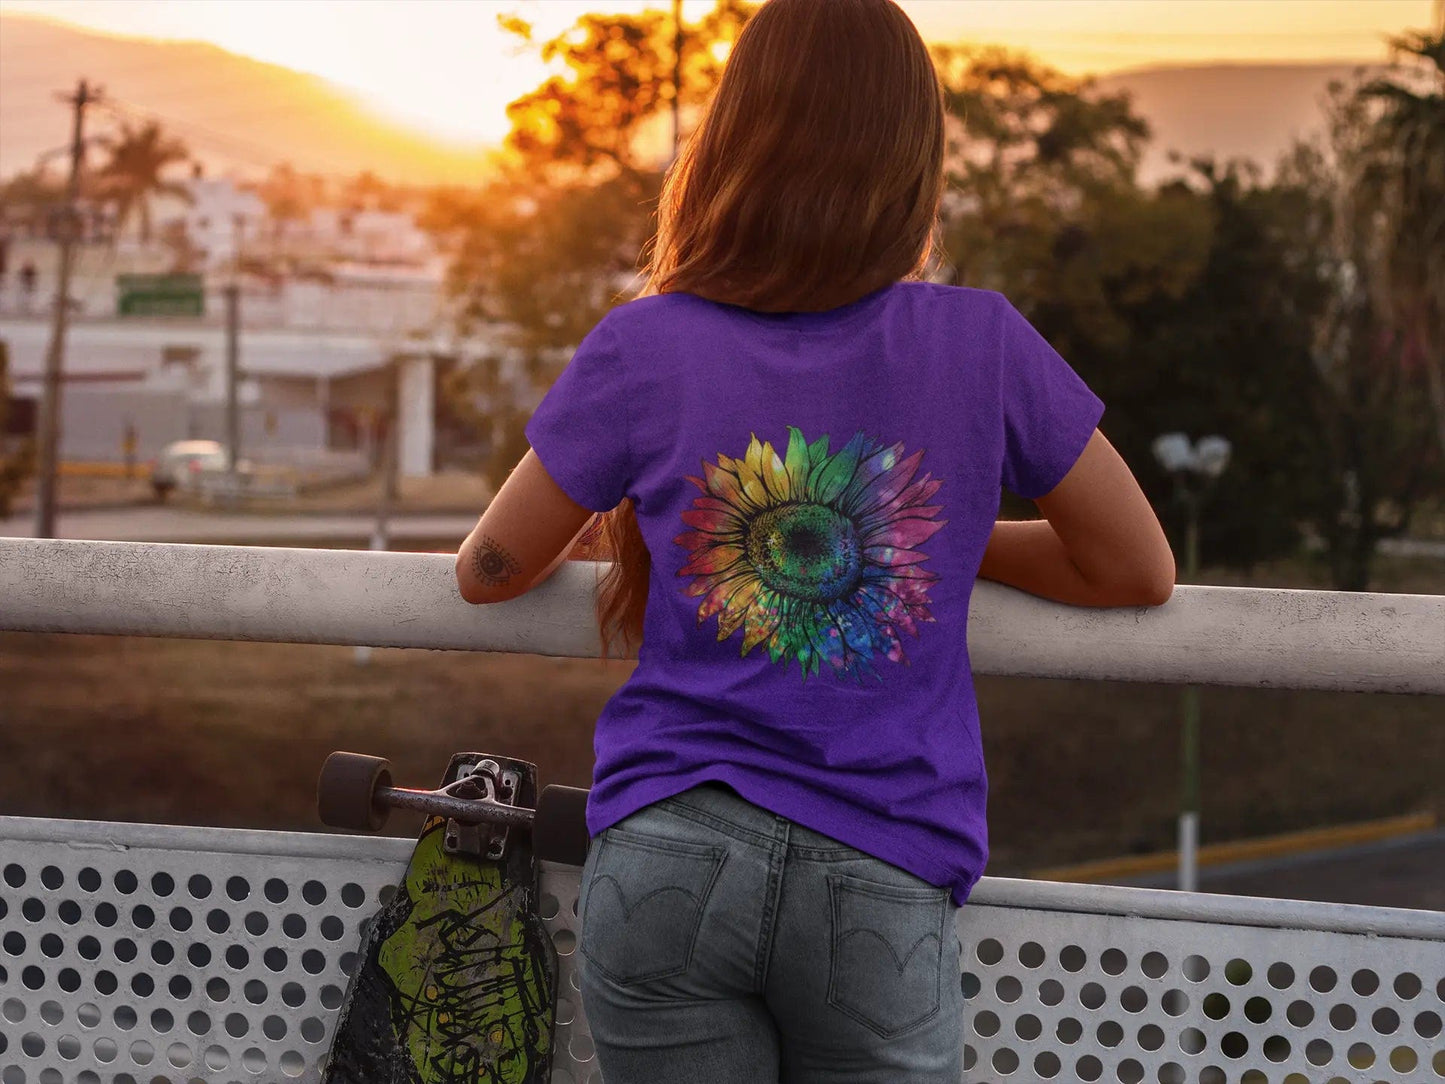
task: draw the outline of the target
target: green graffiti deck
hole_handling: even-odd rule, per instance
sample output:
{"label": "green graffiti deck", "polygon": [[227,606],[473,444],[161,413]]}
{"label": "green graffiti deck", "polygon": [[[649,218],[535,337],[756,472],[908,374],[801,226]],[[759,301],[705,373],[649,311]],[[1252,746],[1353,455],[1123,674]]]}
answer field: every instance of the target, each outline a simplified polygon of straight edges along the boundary
{"label": "green graffiti deck", "polygon": [[[369,923],[345,997],[322,1080],[329,1084],[545,1084],[550,1079],[557,973],[556,951],[537,911],[537,869],[528,832],[514,828],[509,834],[505,858],[496,861],[445,852],[446,819],[430,816],[422,829],[402,884]],[[522,775],[517,805],[535,806],[537,793],[535,765],[489,754],[486,758]],[[442,785],[455,781],[461,768],[478,760],[480,754],[457,754]]]}

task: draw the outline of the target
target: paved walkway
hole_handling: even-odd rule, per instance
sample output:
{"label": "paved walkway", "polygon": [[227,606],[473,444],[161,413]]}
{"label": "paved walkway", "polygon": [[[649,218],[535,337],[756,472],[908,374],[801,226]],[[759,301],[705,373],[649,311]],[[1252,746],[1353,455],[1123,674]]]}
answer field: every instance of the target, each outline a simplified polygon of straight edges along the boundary
{"label": "paved walkway", "polygon": [[[1432,832],[1335,850],[1202,868],[1199,873],[1199,889],[1204,892],[1410,908],[1445,912],[1445,829]],[[1178,884],[1174,873],[1115,880],[1111,883],[1145,887],[1173,888]]]}
{"label": "paved walkway", "polygon": [[[142,507],[105,510],[62,512],[57,519],[57,534],[64,538],[94,540],[219,543],[237,540],[304,543],[309,540],[369,539],[376,523],[373,514],[268,515],[199,511],[160,507]],[[459,543],[477,522],[474,515],[444,514],[440,515],[393,515],[388,524],[392,538],[455,539]],[[0,536],[33,537],[33,517],[26,515],[0,519]]]}

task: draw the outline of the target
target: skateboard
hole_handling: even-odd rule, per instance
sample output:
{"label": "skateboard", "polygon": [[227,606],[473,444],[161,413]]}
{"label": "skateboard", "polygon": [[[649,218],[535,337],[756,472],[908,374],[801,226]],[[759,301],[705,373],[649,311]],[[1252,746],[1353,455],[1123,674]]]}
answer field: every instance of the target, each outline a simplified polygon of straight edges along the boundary
{"label": "skateboard", "polygon": [[551,1077],[558,965],[555,949],[538,912],[538,859],[580,865],[586,858],[585,789],[549,786],[538,794],[536,765],[512,758],[476,753],[454,754],[438,791],[395,788],[385,759],[338,751],[327,758],[318,784],[318,812],[323,823],[352,830],[379,831],[392,807],[427,813],[402,882],[366,925],[321,1078],[327,1084],[545,1084]]}

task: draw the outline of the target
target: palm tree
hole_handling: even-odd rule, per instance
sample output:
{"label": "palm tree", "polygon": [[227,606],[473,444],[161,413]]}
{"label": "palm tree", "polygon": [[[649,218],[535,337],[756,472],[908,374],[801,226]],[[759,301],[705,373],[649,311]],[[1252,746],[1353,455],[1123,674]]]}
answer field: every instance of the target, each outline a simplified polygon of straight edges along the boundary
{"label": "palm tree", "polygon": [[181,140],[164,135],[158,123],[150,120],[137,130],[123,121],[121,136],[105,141],[110,157],[98,174],[109,197],[116,202],[118,211],[117,230],[123,226],[133,210],[138,212],[141,242],[150,242],[152,229],[149,199],[155,195],[174,195],[188,202],[192,199],[190,192],[183,184],[165,179],[162,175],[168,166],[188,161],[191,153]]}
{"label": "palm tree", "polygon": [[1374,204],[1386,211],[1388,242],[1380,284],[1383,306],[1406,339],[1408,363],[1424,366],[1440,449],[1445,453],[1445,29],[1444,25],[1431,33],[1416,31],[1389,40],[1393,54],[1407,53],[1425,62],[1421,91],[1386,78],[1376,78],[1360,88],[1361,99],[1381,106],[1370,163],[1361,178]]}

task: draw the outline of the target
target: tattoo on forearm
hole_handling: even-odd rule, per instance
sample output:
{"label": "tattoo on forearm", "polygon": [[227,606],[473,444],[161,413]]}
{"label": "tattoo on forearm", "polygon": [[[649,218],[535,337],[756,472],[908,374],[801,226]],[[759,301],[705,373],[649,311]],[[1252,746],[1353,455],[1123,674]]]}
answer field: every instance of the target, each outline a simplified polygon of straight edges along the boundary
{"label": "tattoo on forearm", "polygon": [[477,542],[473,551],[471,564],[472,570],[478,579],[488,586],[496,587],[505,585],[521,571],[520,563],[506,550],[488,536],[482,536]]}

